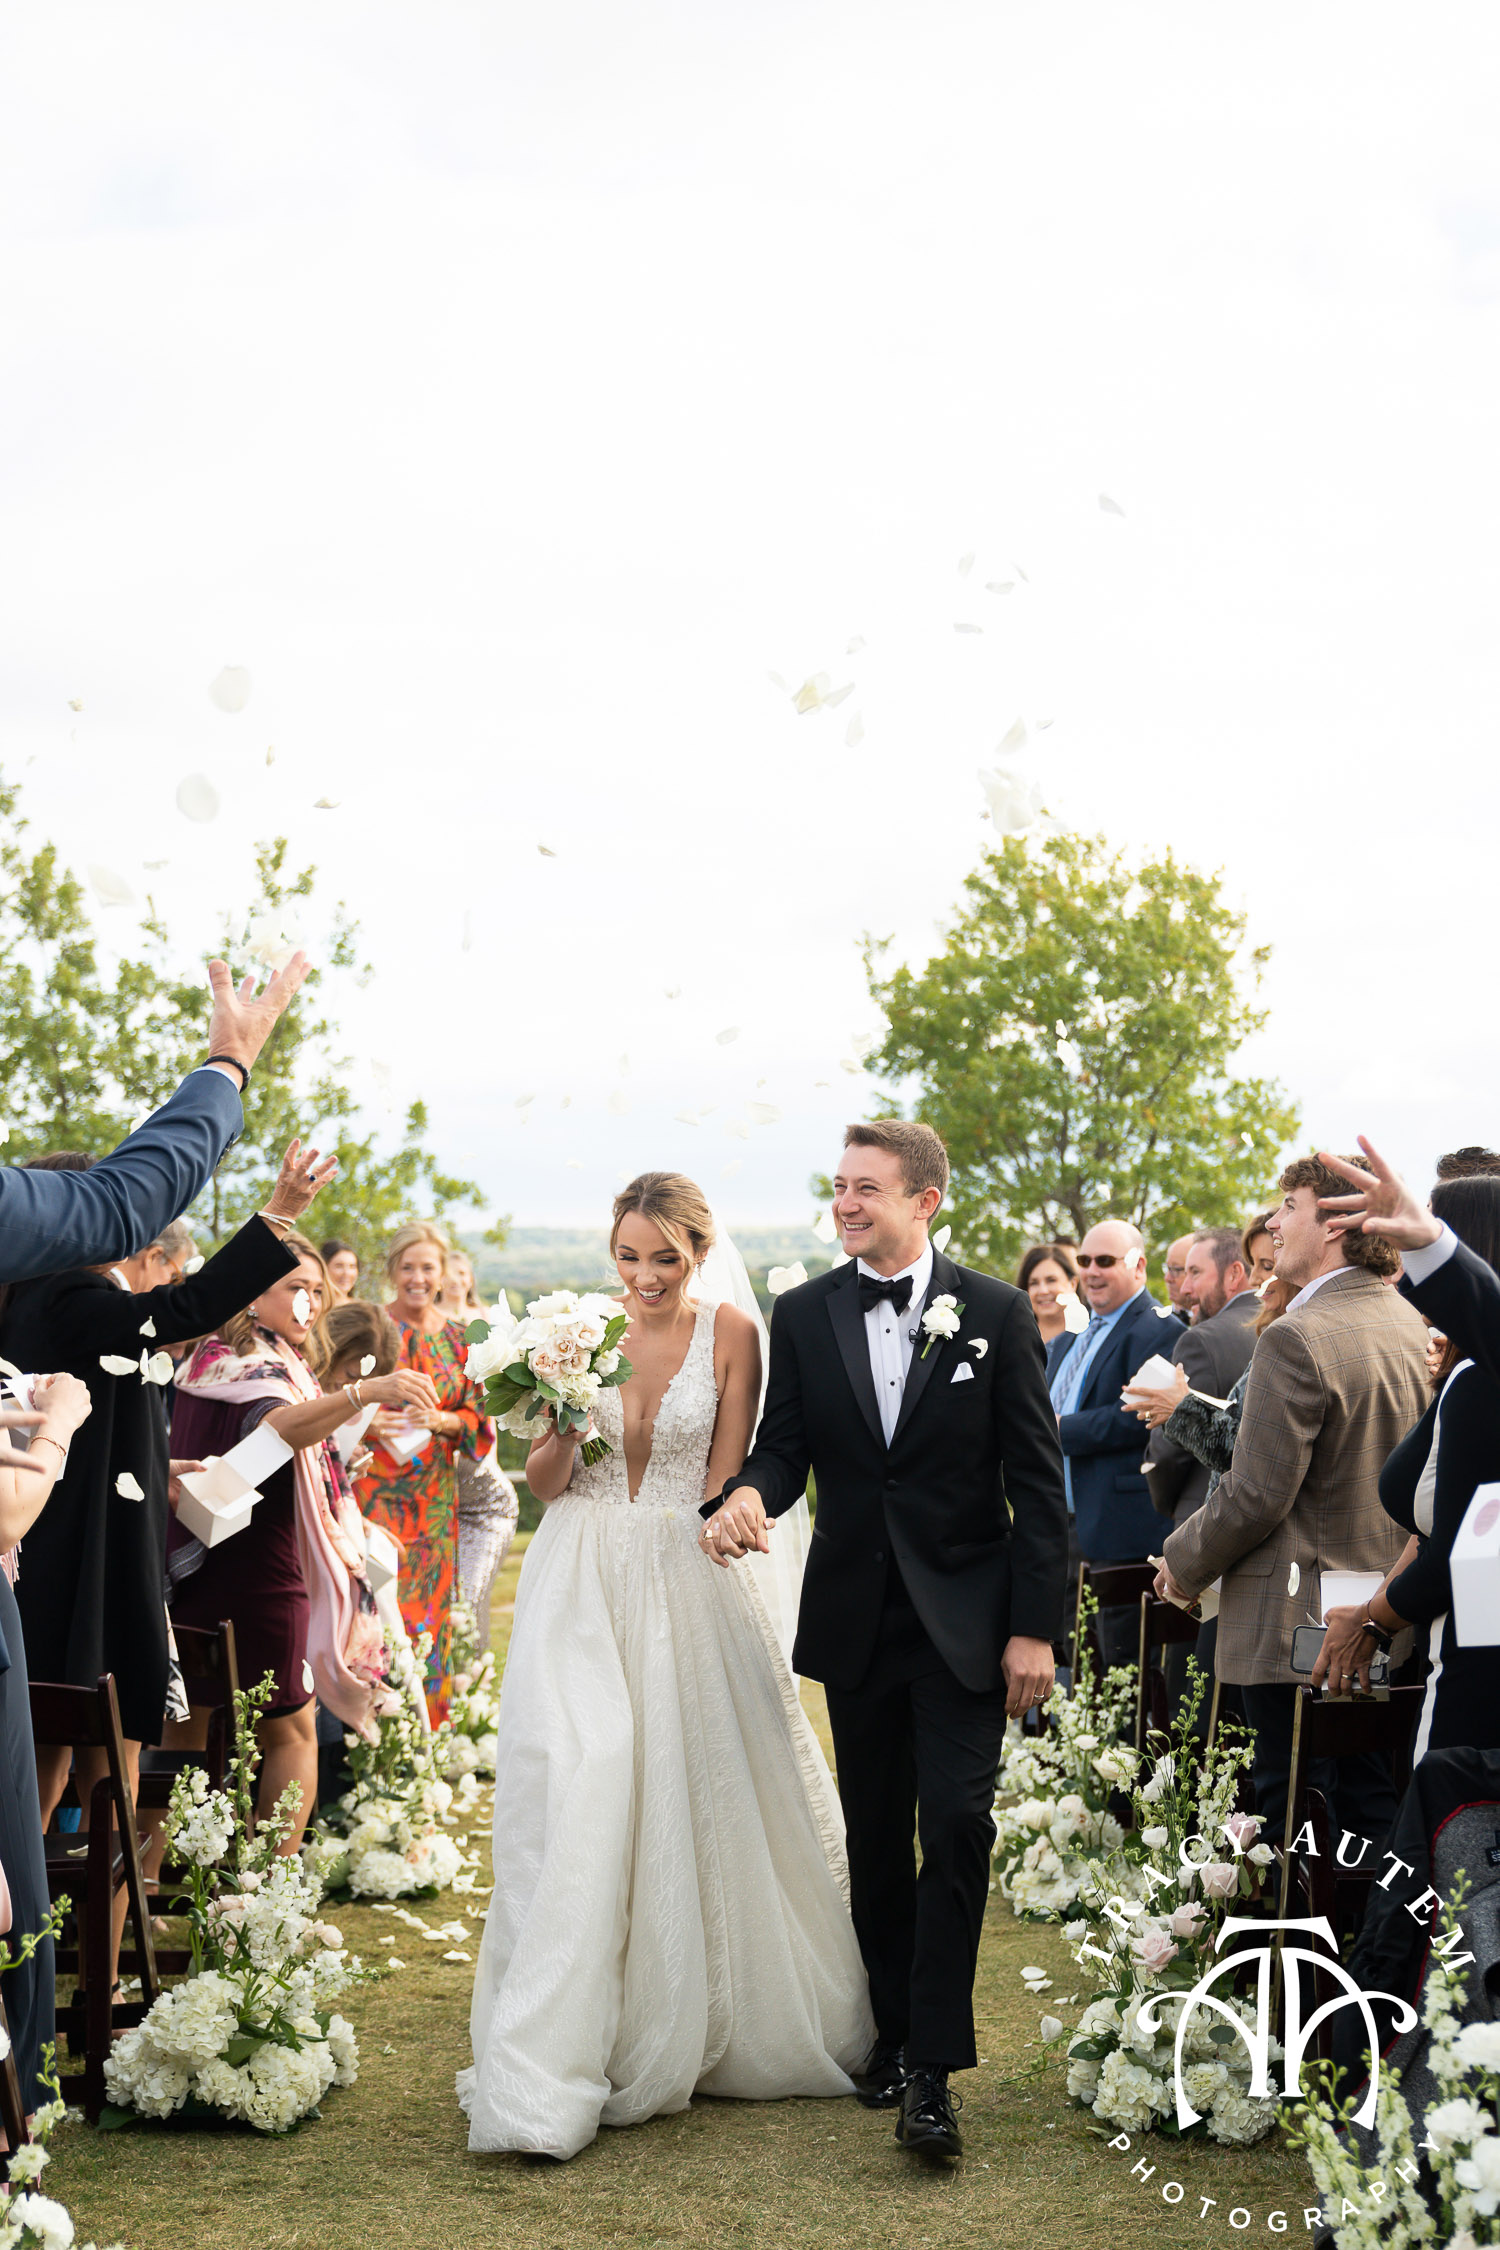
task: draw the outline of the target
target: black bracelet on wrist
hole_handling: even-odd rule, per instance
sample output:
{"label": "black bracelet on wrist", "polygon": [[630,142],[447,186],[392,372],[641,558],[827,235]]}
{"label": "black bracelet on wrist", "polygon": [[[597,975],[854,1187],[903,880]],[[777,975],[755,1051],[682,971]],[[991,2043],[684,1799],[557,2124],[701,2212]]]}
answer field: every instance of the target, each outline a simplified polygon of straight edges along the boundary
{"label": "black bracelet on wrist", "polygon": [[238,1057],[225,1053],[214,1053],[207,1058],[207,1064],[227,1064],[240,1073],[242,1092],[248,1085],[251,1070]]}

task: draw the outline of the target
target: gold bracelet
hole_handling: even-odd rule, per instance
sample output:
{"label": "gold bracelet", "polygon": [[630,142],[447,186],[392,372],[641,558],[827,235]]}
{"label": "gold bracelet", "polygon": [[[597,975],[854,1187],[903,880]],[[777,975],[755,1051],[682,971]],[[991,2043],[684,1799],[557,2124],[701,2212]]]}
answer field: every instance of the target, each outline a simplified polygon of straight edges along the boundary
{"label": "gold bracelet", "polygon": [[53,1445],[58,1450],[63,1469],[65,1469],[68,1458],[68,1447],[59,1440],[47,1433],[39,1432],[33,1434],[31,1441],[32,1445],[44,1442]]}
{"label": "gold bracelet", "polygon": [[256,1214],[272,1227],[292,1230],[296,1223],[292,1218],[262,1210]]}

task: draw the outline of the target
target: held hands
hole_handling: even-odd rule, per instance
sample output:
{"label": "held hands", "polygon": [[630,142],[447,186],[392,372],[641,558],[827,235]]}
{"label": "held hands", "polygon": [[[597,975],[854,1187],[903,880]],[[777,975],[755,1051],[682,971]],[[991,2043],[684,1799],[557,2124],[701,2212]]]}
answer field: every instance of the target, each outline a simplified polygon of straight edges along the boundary
{"label": "held hands", "polygon": [[759,1494],[747,1485],[735,1491],[706,1522],[698,1542],[703,1552],[723,1568],[751,1552],[770,1553],[769,1533],[771,1526]]}
{"label": "held hands", "polygon": [[316,1149],[302,1150],[300,1139],[295,1137],[286,1150],[274,1190],[266,1208],[272,1216],[292,1220],[300,1217],[320,1190],[336,1176],[338,1169],[337,1159],[329,1156],[320,1166]]}
{"label": "held hands", "polygon": [[1347,1215],[1360,1231],[1378,1234],[1402,1250],[1421,1248],[1438,1240],[1442,1226],[1362,1134],[1358,1143],[1370,1163],[1368,1173],[1320,1150],[1318,1159],[1359,1192],[1340,1196],[1319,1198],[1319,1213]]}
{"label": "held hands", "polygon": [[272,975],[261,993],[256,994],[254,976],[247,977],[237,989],[227,964],[221,960],[210,961],[208,970],[212,1001],[207,1050],[214,1055],[230,1055],[248,1071],[253,1065],[275,1025],[306,977],[309,965],[306,955],[299,950],[283,969]]}

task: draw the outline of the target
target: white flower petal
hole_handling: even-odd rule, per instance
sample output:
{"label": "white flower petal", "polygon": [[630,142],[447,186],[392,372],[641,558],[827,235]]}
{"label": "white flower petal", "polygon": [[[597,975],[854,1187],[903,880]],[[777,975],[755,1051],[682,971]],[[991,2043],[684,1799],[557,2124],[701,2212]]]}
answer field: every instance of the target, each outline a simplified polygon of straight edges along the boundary
{"label": "white flower petal", "polygon": [[740,1032],[739,1027],[733,1026],[721,1030],[715,1035],[716,1043],[726,1045],[738,1039]]}
{"label": "white flower petal", "polygon": [[847,644],[845,653],[849,655],[855,654],[863,650],[867,644],[865,638],[860,635],[856,635]]}
{"label": "white flower petal", "polygon": [[953,630],[959,634],[978,635],[982,634],[984,630],[983,626],[975,622],[961,621],[954,621]]}
{"label": "white flower petal", "polygon": [[138,1332],[143,1336],[154,1338],[157,1333],[154,1322],[149,1317],[140,1327]]}
{"label": "white flower petal", "polygon": [[68,707],[76,713],[81,712],[84,707],[82,700],[69,698],[68,701]]}
{"label": "white flower petal", "polygon": [[700,1121],[696,1113],[690,1110],[682,1110],[674,1113],[675,1120],[697,1128]]}
{"label": "white flower petal", "polygon": [[782,676],[773,670],[768,669],[766,675],[771,684],[783,693],[788,694],[792,693],[788,684]]}
{"label": "white flower petal", "polygon": [[316,1684],[313,1670],[309,1661],[304,1657],[301,1670],[302,1685],[305,1692],[309,1694],[314,1693]]}
{"label": "white flower petal", "polygon": [[136,1502],[143,1502],[145,1495],[144,1490],[134,1475],[128,1471],[119,1473],[115,1482],[115,1490],[118,1496]]}
{"label": "white flower petal", "polygon": [[987,799],[991,819],[1000,834],[1023,833],[1035,824],[1042,810],[1039,786],[1028,776],[1008,771],[980,772],[979,778]]}
{"label": "white flower petal", "polygon": [[171,1381],[174,1371],[174,1363],[169,1353],[163,1350],[149,1356],[142,1354],[140,1373],[143,1380],[163,1387]]}
{"label": "white flower petal", "polygon": [[982,1359],[987,1354],[989,1347],[989,1341],[981,1336],[969,1340],[969,1347],[975,1354],[978,1359]]}
{"label": "white flower petal", "polygon": [[362,1357],[360,1364],[360,1377],[364,1378],[373,1374],[377,1364],[376,1354],[367,1354]]}
{"label": "white flower petal", "polygon": [[472,1955],[466,1951],[455,1949],[444,1953],[441,1957],[444,1961],[466,1963],[472,1961]]}
{"label": "white flower petal", "polygon": [[679,985],[674,987],[664,988],[664,997],[670,1001],[675,1000],[681,997],[682,989]]}
{"label": "white flower petal", "polygon": [[971,551],[960,557],[957,566],[958,575],[965,578],[972,569],[975,559],[975,553]]}
{"label": "white flower petal", "polygon": [[139,1362],[113,1353],[100,1355],[99,1366],[106,1372],[117,1377],[139,1373]]}
{"label": "white flower petal", "polygon": [[1101,512],[1121,517],[1125,515],[1123,508],[1108,494],[1101,492],[1098,496],[1098,507]]}
{"label": "white flower petal", "polygon": [[837,1223],[830,1208],[822,1212],[815,1223],[813,1229],[816,1239],[825,1244],[832,1243],[838,1239]]}
{"label": "white flower petal", "polygon": [[192,1276],[201,1270],[205,1262],[203,1254],[195,1254],[184,1263],[184,1276]]}
{"label": "white flower petal", "polygon": [[781,1120],[782,1112],[778,1106],[766,1102],[750,1101],[747,1105],[748,1113],[753,1122],[759,1125],[773,1125]]}
{"label": "white flower petal", "polygon": [[851,718],[846,728],[845,737],[846,746],[857,747],[865,738],[865,729],[861,714],[856,713]]}
{"label": "white flower petal", "polygon": [[341,801],[332,799],[324,795],[314,802],[313,809],[323,809],[327,810],[338,809]]}
{"label": "white flower petal", "polygon": [[1300,1587],[1300,1567],[1294,1559],[1289,1568],[1286,1591],[1289,1597],[1295,1597]]}
{"label": "white flower petal", "polygon": [[1023,717],[1017,717],[997,746],[996,756],[1006,756],[1024,747],[1028,739],[1028,731]]}
{"label": "white flower petal", "polygon": [[535,1092],[528,1092],[515,1098],[514,1106],[519,1110],[524,1110],[536,1100]]}
{"label": "white flower petal", "polygon": [[88,879],[100,904],[106,906],[135,904],[134,892],[129,883],[115,871],[101,863],[88,863],[86,869]]}
{"label": "white flower petal", "polygon": [[631,1104],[630,1097],[621,1089],[615,1089],[608,1098],[607,1107],[611,1114],[623,1116],[630,1114]]}
{"label": "white flower petal", "polygon": [[828,695],[824,699],[824,708],[833,709],[840,705],[853,691],[854,683],[850,682]]}
{"label": "white flower petal", "polygon": [[742,1167],[742,1159],[733,1159],[721,1167],[720,1178],[730,1178],[738,1174]]}
{"label": "white flower petal", "polygon": [[749,1139],[750,1127],[747,1121],[737,1118],[732,1118],[725,1121],[724,1129],[727,1136],[743,1139]]}
{"label": "white flower petal", "polygon": [[291,1306],[294,1319],[301,1325],[309,1325],[312,1315],[312,1306],[308,1292],[300,1287],[294,1294]]}
{"label": "white flower petal", "polygon": [[175,800],[179,811],[188,819],[201,823],[213,820],[220,810],[220,801],[218,793],[206,777],[200,774],[189,774],[178,783]]}
{"label": "white flower petal", "polygon": [[1014,590],[1015,580],[1010,581],[996,581],[986,582],[985,590],[997,595],[1007,595]]}
{"label": "white flower petal", "polygon": [[808,1279],[805,1267],[798,1261],[787,1267],[772,1267],[768,1273],[766,1285],[769,1294],[776,1297],[795,1287],[803,1285]]}
{"label": "white flower petal", "polygon": [[946,1224],[931,1237],[933,1250],[941,1252],[945,1250],[951,1238],[952,1229],[950,1224]]}
{"label": "white flower petal", "polygon": [[274,745],[269,745],[266,750],[265,755],[265,763],[267,767],[274,765],[276,758],[276,751]]}
{"label": "white flower petal", "polygon": [[211,683],[208,691],[211,699],[220,710],[231,715],[241,712],[249,702],[251,690],[251,679],[248,669],[238,666],[225,666]]}
{"label": "white flower petal", "polygon": [[557,858],[559,855],[555,850],[539,842],[537,848],[540,855],[550,858]]}

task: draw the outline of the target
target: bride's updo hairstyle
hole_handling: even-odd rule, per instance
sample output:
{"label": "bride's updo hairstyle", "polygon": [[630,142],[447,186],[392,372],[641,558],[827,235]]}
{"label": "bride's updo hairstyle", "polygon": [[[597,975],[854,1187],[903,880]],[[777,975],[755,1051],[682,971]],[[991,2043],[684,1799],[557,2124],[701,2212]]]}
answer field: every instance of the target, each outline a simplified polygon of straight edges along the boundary
{"label": "bride's updo hairstyle", "polygon": [[715,1232],[711,1209],[700,1187],[684,1175],[667,1172],[648,1172],[631,1181],[615,1199],[609,1249],[612,1260],[616,1255],[621,1220],[633,1212],[656,1226],[668,1242],[683,1256],[690,1270],[700,1266],[715,1242]]}

